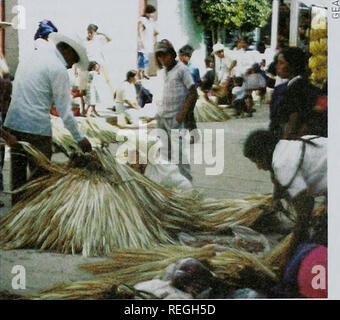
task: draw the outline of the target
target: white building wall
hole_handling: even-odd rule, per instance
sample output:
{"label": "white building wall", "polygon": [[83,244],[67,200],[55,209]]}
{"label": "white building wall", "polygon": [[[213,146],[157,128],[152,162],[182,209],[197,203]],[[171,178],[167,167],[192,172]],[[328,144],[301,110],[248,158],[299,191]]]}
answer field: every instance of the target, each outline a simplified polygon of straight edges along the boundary
{"label": "white building wall", "polygon": [[176,51],[186,44],[190,44],[195,50],[195,51],[192,57],[192,63],[197,66],[200,70],[204,70],[205,66],[204,61],[206,53],[206,47],[204,43],[204,34],[202,29],[196,23],[192,14],[190,6],[190,0],[158,0],[158,21],[157,21],[160,34],[159,33],[158,39],[160,40],[165,38],[172,42]]}
{"label": "white building wall", "polygon": [[18,0],[19,4],[25,8],[26,12],[26,28],[23,30],[19,30],[19,60],[34,49],[33,38],[38,26],[39,21],[46,19],[51,20],[58,28],[59,32],[74,38],[85,39],[87,35],[87,28],[88,24],[93,23],[99,26],[99,31],[105,33],[112,38],[112,42],[108,43],[104,52],[111,77],[114,85],[123,80],[127,71],[132,68],[136,68],[136,49],[137,29],[136,25],[138,17],[139,0],[127,0],[123,1],[117,0],[33,0]]}
{"label": "white building wall", "polygon": [[[104,52],[112,81],[114,86],[124,79],[126,72],[130,69],[136,69],[137,24],[139,5],[139,0],[19,0],[7,0],[6,5],[6,12],[10,14],[12,7],[18,4],[24,7],[26,25],[25,29],[17,31],[13,29],[5,32],[12,36],[6,39],[6,55],[14,71],[18,61],[28,55],[34,48],[33,38],[40,20],[49,19],[58,27],[60,33],[70,36],[84,39],[87,35],[87,26],[91,23],[97,24],[100,31],[112,37],[112,42],[108,43]],[[158,39],[168,38],[174,45],[177,52],[182,45],[191,44],[195,50],[191,61],[200,69],[204,69],[205,48],[202,29],[195,23],[190,7],[190,0],[158,0],[158,25],[160,33]],[[19,59],[17,55],[19,50]]]}

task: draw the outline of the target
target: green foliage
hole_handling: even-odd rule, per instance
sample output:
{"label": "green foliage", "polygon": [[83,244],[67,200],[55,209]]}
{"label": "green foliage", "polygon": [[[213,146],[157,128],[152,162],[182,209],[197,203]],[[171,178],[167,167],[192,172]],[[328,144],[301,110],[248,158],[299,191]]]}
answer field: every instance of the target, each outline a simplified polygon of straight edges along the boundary
{"label": "green foliage", "polygon": [[204,26],[205,28],[213,30],[222,27],[228,30],[238,29],[245,32],[254,30],[257,27],[263,27],[267,22],[271,12],[271,0],[191,0],[191,6],[196,22],[200,25]]}

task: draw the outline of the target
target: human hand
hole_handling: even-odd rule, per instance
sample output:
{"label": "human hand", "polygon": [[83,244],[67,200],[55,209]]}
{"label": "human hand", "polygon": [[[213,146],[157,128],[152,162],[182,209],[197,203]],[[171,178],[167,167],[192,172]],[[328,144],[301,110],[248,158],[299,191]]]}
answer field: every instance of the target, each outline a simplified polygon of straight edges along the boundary
{"label": "human hand", "polygon": [[13,135],[12,134],[8,134],[8,135],[5,140],[7,145],[11,148],[17,147],[19,145],[18,142],[17,138]]}
{"label": "human hand", "polygon": [[184,119],[184,116],[182,112],[179,112],[176,116],[176,120],[178,123],[182,123]]}
{"label": "human hand", "polygon": [[78,145],[84,153],[89,152],[93,151],[92,150],[92,148],[91,144],[87,138],[85,138],[79,142],[78,141]]}

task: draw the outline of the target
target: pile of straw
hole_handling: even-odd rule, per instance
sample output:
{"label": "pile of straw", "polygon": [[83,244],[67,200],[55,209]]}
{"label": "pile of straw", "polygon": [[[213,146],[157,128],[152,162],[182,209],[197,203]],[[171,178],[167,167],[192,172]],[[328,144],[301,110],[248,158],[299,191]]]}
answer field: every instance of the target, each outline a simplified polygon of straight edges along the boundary
{"label": "pile of straw", "polygon": [[138,248],[148,248],[160,244],[177,244],[176,233],[180,231],[223,231],[237,224],[250,225],[270,209],[269,197],[258,197],[252,200],[201,201],[190,196],[190,194],[167,189],[157,184],[125,165],[119,164],[107,149],[95,149],[88,157],[83,155],[68,166],[53,163],[29,145],[23,143],[23,147],[32,154],[42,167],[49,171],[50,175],[29,183],[18,191],[25,191],[25,198],[14,206],[7,216],[0,223],[0,244],[4,249],[31,248],[56,251],[62,253],[81,253],[85,256],[110,255],[115,249]]}
{"label": "pile of straw", "polygon": [[[230,117],[228,113],[229,110],[225,108],[222,108],[210,101],[207,101],[204,96],[204,92],[200,90],[198,90],[199,98],[197,101],[194,111],[194,117],[196,122],[221,122],[226,121],[230,119]],[[211,100],[215,97],[210,97]]]}
{"label": "pile of straw", "polygon": [[[109,255],[113,249],[122,248],[139,248],[150,247],[157,243],[169,244],[176,243],[169,231],[173,229],[182,229],[181,222],[192,221],[188,207],[194,210],[198,207],[194,201],[175,192],[162,188],[125,165],[119,164],[107,149],[93,151],[85,160],[82,168],[66,168],[61,165],[50,163],[43,155],[39,155],[39,163],[51,172],[50,176],[29,183],[20,190],[25,190],[26,198],[16,204],[5,218],[0,222],[0,244],[5,249],[11,249],[27,247],[45,250],[52,250],[63,253],[81,253],[85,256]],[[24,148],[34,155],[36,150],[23,143]]]}
{"label": "pile of straw", "polygon": [[[87,117],[89,118],[76,118],[80,129],[83,133],[89,140],[93,146],[98,147],[112,143],[117,142],[117,136],[119,133],[119,128],[115,126],[111,125],[104,120],[106,119]],[[65,128],[63,123],[61,119],[57,117],[51,117],[52,135],[52,139],[53,143],[59,147],[63,151],[68,155],[75,151],[81,151],[77,144],[70,132]]]}
{"label": "pile of straw", "polygon": [[123,250],[117,250],[113,252],[112,259],[106,262],[100,263],[82,265],[81,269],[97,274],[101,274],[103,277],[92,280],[58,285],[35,296],[36,299],[101,299],[109,289],[113,286],[124,284],[131,286],[144,281],[162,277],[164,270],[168,265],[185,258],[191,257],[208,264],[217,277],[224,281],[227,285],[234,286],[242,280],[241,272],[247,268],[252,268],[257,274],[274,282],[278,280],[276,275],[269,266],[259,259],[256,255],[248,253],[244,251],[231,248],[223,253],[216,252],[214,246],[209,245],[202,248],[195,248],[180,246],[161,246],[149,249]]}

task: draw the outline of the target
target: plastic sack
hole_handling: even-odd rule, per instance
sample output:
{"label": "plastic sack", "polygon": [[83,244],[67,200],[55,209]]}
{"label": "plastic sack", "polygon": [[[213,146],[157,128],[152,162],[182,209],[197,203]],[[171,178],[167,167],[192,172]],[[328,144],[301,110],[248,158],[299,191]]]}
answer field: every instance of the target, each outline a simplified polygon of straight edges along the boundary
{"label": "plastic sack", "polygon": [[234,292],[230,297],[232,299],[252,299],[267,298],[265,295],[254,290],[249,288],[245,288],[243,289],[239,289]]}
{"label": "plastic sack", "polygon": [[173,164],[153,164],[149,163],[146,168],[144,174],[147,177],[151,180],[167,188],[176,188],[184,190],[191,190],[192,186],[191,182],[179,172],[178,166]]}
{"label": "plastic sack", "polygon": [[171,285],[180,290],[188,293],[195,297],[203,292],[209,292],[209,288],[211,287],[214,282],[214,276],[212,272],[204,265],[199,261],[193,258],[186,258],[181,260],[176,263],[172,264],[166,269],[162,280],[171,281]]}
{"label": "plastic sack", "polygon": [[166,281],[158,279],[154,279],[154,280],[147,281],[139,283],[134,286],[134,288],[138,290],[147,292],[152,294],[162,299],[192,299],[193,297],[189,294],[182,291],[172,286],[171,287],[170,281]]}
{"label": "plastic sack", "polygon": [[253,74],[246,75],[244,80],[244,84],[245,90],[254,90],[264,88],[266,87],[266,81],[263,76],[259,73],[251,73]]}
{"label": "plastic sack", "polygon": [[234,247],[245,250],[252,253],[264,255],[268,253],[271,249],[270,243],[267,238],[263,235],[249,228],[242,226],[236,226],[231,229],[234,235],[232,242],[231,240],[231,245]]}

